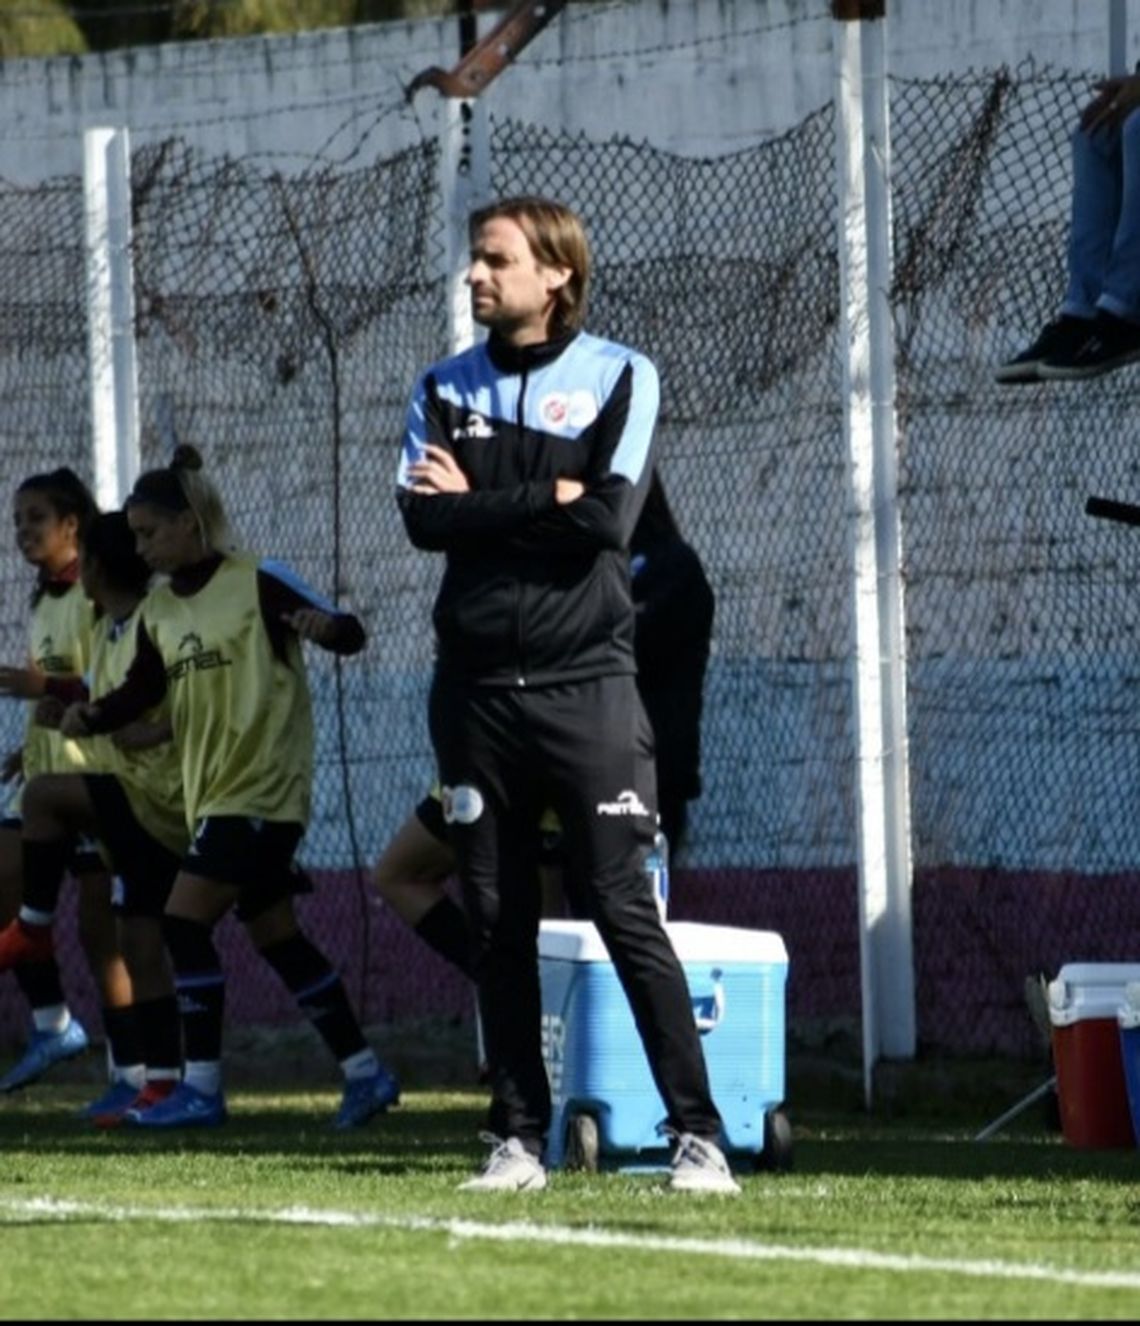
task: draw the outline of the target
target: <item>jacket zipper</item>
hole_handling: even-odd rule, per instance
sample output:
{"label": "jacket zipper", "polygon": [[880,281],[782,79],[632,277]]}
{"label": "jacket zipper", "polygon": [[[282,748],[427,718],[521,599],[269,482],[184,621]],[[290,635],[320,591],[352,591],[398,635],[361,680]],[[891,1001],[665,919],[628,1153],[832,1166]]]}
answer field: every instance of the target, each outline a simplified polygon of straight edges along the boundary
{"label": "jacket zipper", "polygon": [[[520,688],[524,688],[526,684],[524,661],[522,591],[521,578],[516,581],[516,655],[518,664],[516,684]],[[528,369],[522,369],[516,413],[516,428],[521,442],[524,435],[524,407],[529,375]]]}

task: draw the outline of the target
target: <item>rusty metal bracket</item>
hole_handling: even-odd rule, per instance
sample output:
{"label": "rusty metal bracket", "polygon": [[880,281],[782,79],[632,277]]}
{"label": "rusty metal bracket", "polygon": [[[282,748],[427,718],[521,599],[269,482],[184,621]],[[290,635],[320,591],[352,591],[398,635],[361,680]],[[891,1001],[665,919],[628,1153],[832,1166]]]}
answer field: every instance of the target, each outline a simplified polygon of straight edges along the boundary
{"label": "rusty metal bracket", "polygon": [[432,66],[416,76],[405,90],[406,100],[411,101],[417,91],[424,86],[433,86],[444,96],[452,98],[472,98],[478,96],[493,80],[566,5],[567,0],[524,0],[517,4],[448,71]]}

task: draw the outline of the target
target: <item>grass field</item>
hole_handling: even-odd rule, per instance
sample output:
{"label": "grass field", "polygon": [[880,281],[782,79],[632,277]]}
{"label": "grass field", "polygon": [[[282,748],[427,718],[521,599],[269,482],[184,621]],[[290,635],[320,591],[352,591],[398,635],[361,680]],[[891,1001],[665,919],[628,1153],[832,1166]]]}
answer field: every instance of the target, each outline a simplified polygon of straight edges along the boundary
{"label": "grass field", "polygon": [[1140,1153],[1082,1151],[1066,1146],[1041,1109],[1030,1109],[990,1141],[973,1141],[977,1132],[1042,1078],[1037,1065],[914,1064],[897,1073],[866,1112],[853,1074],[788,1068],[788,1111],[794,1126],[794,1167],[784,1175],[742,1170],[743,1198],[689,1197],[663,1193],[659,1173],[555,1174],[542,1194],[474,1195],[454,1191],[485,1154],[478,1137],[485,1095],[447,1080],[471,1075],[468,1060],[446,1072],[427,1071],[446,1037],[427,1029],[428,1043],[393,1056],[408,1086],[402,1106],[363,1131],[344,1135],[327,1127],[339,1095],[325,1068],[322,1089],[285,1086],[291,1055],[278,1055],[276,1072],[261,1072],[255,1053],[231,1050],[230,1122],[223,1129],[156,1136],[97,1132],[73,1116],[100,1083],[91,1060],[0,1103],[0,1299],[6,1319],[917,1319],[1137,1319],[1140,1315]]}

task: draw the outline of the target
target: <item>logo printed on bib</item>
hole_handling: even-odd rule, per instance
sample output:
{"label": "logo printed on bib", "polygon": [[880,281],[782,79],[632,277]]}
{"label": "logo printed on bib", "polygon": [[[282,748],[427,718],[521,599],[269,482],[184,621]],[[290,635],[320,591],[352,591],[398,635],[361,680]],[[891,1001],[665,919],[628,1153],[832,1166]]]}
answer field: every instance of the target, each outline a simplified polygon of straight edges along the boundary
{"label": "logo printed on bib", "polygon": [[177,650],[182,656],[165,668],[168,681],[172,682],[180,680],[191,672],[199,672],[232,665],[232,660],[223,656],[219,648],[206,649],[200,634],[191,630],[180,639]]}
{"label": "logo printed on bib", "polygon": [[45,634],[40,643],[36,662],[41,672],[57,674],[70,672],[72,668],[72,661],[68,657],[55,652],[54,640],[51,634]]}

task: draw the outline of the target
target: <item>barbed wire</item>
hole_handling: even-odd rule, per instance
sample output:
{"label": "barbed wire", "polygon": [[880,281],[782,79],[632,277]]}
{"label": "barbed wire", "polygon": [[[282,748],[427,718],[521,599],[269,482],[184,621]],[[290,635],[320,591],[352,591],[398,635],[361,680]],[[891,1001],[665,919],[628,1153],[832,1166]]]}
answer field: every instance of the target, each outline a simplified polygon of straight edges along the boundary
{"label": "barbed wire", "polygon": [[[27,18],[65,17],[83,23],[102,21],[114,18],[131,18],[165,14],[173,15],[178,7],[178,0],[147,0],[143,3],[102,5],[97,9],[89,9],[70,5],[56,4],[49,9],[44,7],[4,7],[3,13],[9,16]],[[246,0],[211,0],[212,8],[224,10],[237,8],[246,3]]]}
{"label": "barbed wire", "polygon": [[[774,22],[763,22],[733,30],[649,45],[612,46],[599,51],[577,54],[560,45],[557,56],[543,57],[539,46],[523,52],[517,61],[532,66],[590,64],[611,60],[650,57],[737,43],[742,39],[761,38],[783,31],[831,19],[820,0],[820,13]],[[180,51],[179,72],[190,75],[213,69],[218,62],[218,47],[259,39],[254,36],[210,39],[201,60],[186,59],[187,51]],[[587,21],[595,23],[600,15],[635,7],[631,0],[615,0],[615,3],[575,13],[564,11],[554,26],[583,27]],[[42,72],[27,68],[25,78],[8,78],[6,69],[16,61],[0,61],[0,82],[14,86],[42,82]],[[312,29],[268,35],[312,38],[327,37],[330,32],[352,31],[344,27]],[[406,61],[422,56],[425,61],[439,58],[439,45],[432,44],[402,52]],[[125,80],[139,77],[137,69],[103,67],[100,77]],[[286,73],[315,68],[308,58],[274,65],[277,72]],[[61,60],[71,64],[86,57],[69,55],[50,57],[21,57],[25,65]],[[351,66],[357,62],[350,59],[324,61],[316,67],[325,70]],[[119,51],[91,52],[106,65]],[[199,41],[159,43],[192,49],[204,45]],[[384,27],[383,23],[369,23],[354,27]],[[131,48],[136,53],[154,47]]]}
{"label": "barbed wire", "polygon": [[[138,3],[101,4],[97,10],[73,5],[55,4],[49,11],[42,7],[3,7],[2,12],[8,16],[36,18],[60,16],[86,23],[114,18],[130,18],[175,13],[180,0],[142,0]],[[362,20],[369,22],[396,22],[403,23],[420,20],[447,19],[463,16],[463,11],[454,7],[449,9],[441,9],[434,14],[398,16],[390,19]],[[234,9],[246,4],[249,0],[209,0],[214,10]],[[592,12],[622,7],[629,4],[629,0],[609,0],[604,4],[592,5]],[[503,0],[504,6],[510,0]]]}

